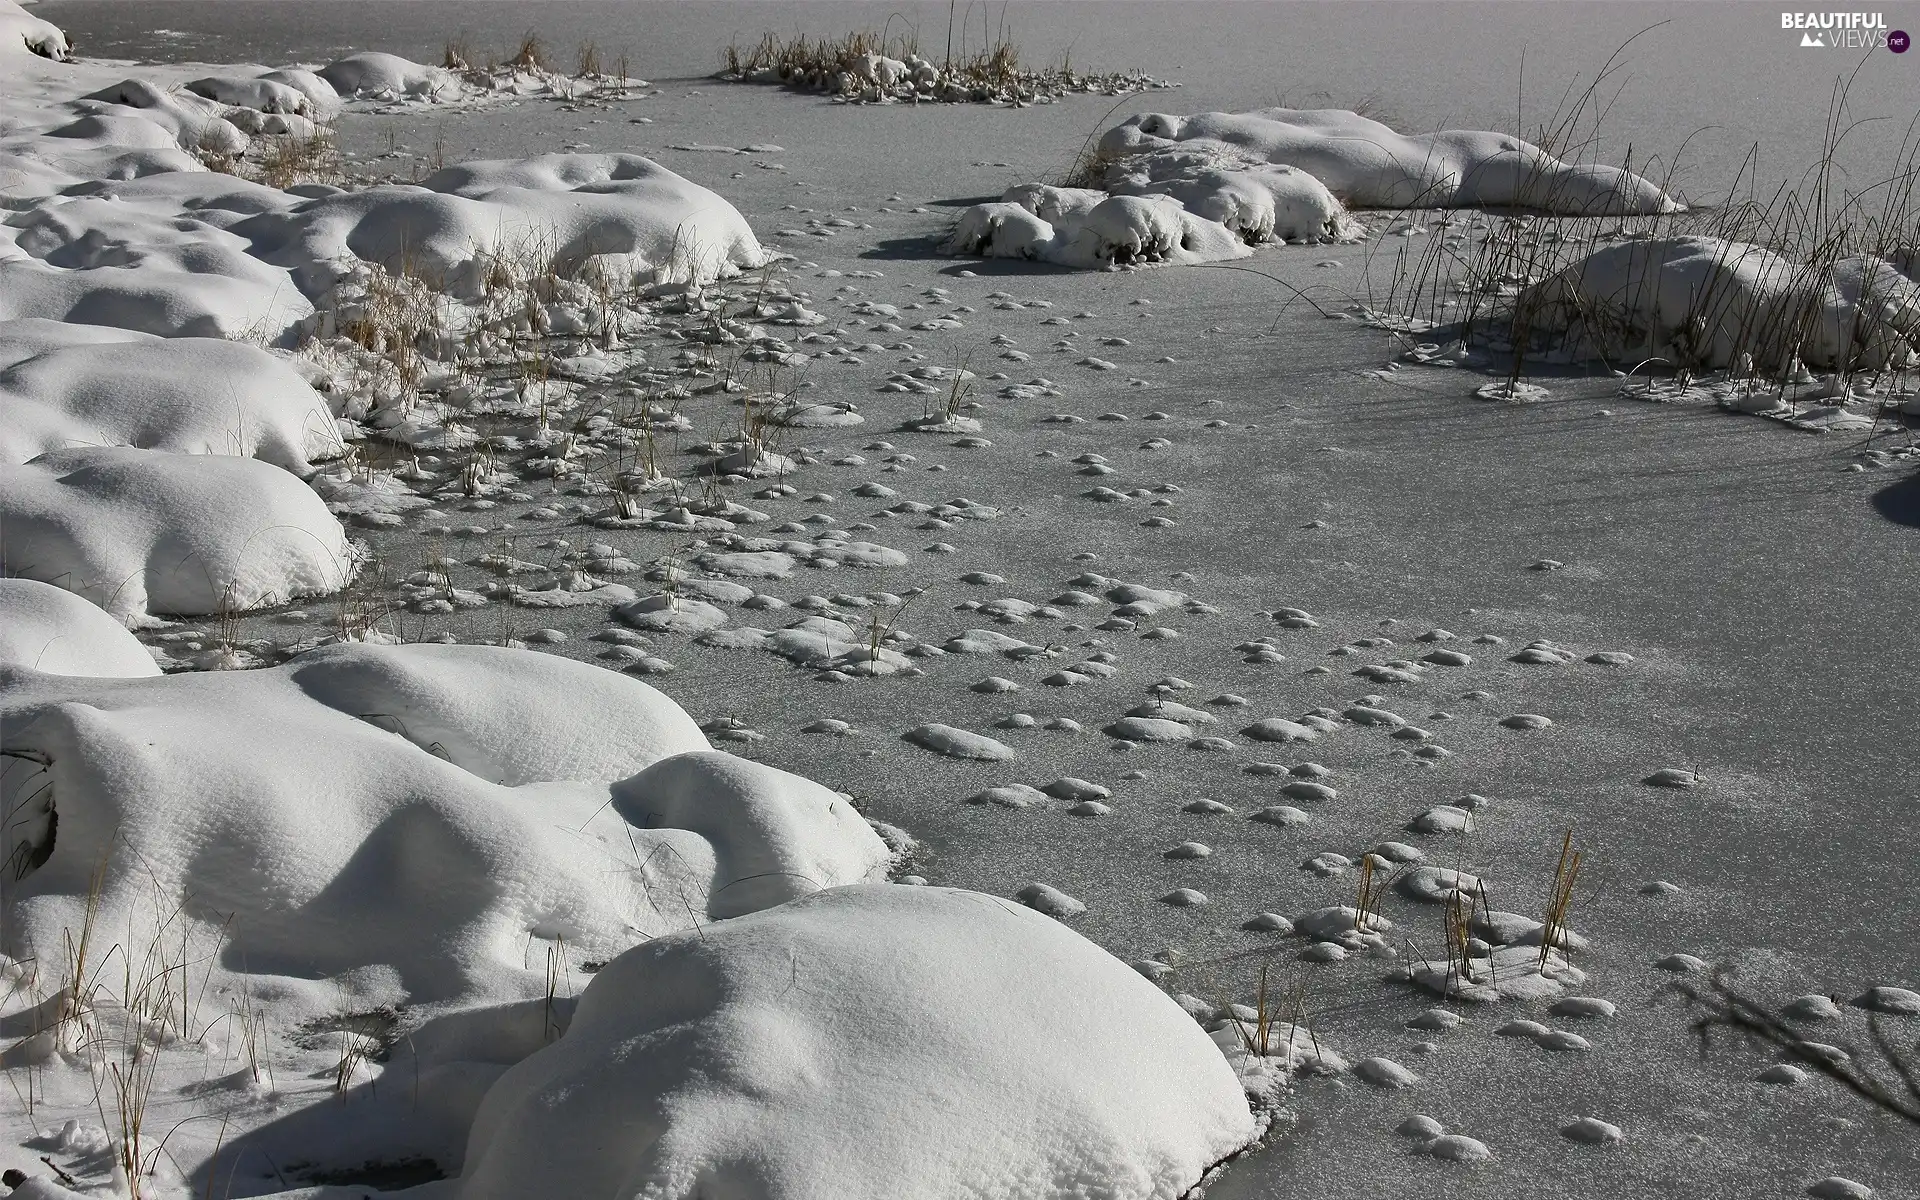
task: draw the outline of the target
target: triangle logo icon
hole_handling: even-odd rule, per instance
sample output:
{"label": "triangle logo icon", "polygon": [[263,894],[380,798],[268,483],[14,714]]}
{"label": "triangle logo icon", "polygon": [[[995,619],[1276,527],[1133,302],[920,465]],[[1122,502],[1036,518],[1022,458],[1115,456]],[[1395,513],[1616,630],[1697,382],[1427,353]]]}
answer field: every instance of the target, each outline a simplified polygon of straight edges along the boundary
{"label": "triangle logo icon", "polygon": [[1804,48],[1825,48],[1824,35],[1809,31],[1804,33],[1800,46]]}

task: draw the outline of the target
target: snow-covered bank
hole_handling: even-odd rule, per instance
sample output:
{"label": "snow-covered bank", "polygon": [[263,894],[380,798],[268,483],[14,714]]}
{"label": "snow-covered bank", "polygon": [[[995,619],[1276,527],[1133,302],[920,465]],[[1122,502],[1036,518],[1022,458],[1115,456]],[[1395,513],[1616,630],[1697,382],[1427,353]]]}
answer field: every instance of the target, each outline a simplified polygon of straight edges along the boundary
{"label": "snow-covered bank", "polygon": [[52,23],[36,18],[10,1],[0,9],[0,62],[15,60],[21,55],[30,54],[54,60],[64,60],[70,55],[70,49],[65,33]]}

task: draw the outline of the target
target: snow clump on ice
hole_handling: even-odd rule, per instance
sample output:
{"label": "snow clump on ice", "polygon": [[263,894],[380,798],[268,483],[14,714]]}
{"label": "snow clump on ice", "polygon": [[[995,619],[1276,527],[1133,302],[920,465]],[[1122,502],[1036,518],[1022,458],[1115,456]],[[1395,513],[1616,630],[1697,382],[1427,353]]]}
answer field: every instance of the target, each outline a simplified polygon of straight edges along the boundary
{"label": "snow clump on ice", "polygon": [[939,1200],[960,1195],[1025,1200],[1175,1200],[1257,1133],[1237,1076],[1200,1027],[1165,994],[1060,922],[1008,901],[952,889],[886,885],[838,888],[703,930],[657,939],[612,961],[585,990],[565,1037],[510,1069],[491,1089],[474,1124],[458,1194],[462,1200],[496,1200],[539,1193],[597,1196],[638,1193],[666,1200],[786,1200],[822,1196]]}

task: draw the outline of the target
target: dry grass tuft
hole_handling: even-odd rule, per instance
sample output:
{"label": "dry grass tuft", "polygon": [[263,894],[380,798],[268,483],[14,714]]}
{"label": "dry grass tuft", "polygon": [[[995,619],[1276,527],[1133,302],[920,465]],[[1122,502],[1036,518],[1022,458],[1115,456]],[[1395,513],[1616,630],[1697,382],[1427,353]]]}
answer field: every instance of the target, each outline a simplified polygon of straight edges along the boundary
{"label": "dry grass tuft", "polygon": [[1578,875],[1583,858],[1583,852],[1574,850],[1571,845],[1571,829],[1564,836],[1553,883],[1549,892],[1542,930],[1539,960],[1540,968],[1544,970],[1551,952],[1557,948],[1570,956],[1571,948],[1568,919]]}
{"label": "dry grass tuft", "polygon": [[[1023,67],[1021,51],[1004,25],[994,30],[982,24],[978,46],[971,41],[969,29],[950,27],[941,59],[923,55],[917,31],[892,34],[890,21],[880,29],[857,30],[835,37],[810,37],[801,33],[785,39],[769,31],[749,46],[734,43],[724,48],[721,78],[739,82],[774,83],[805,90],[828,91],[850,99],[1022,103],[1077,92],[1128,94],[1160,85],[1136,71],[1095,74],[1076,73],[1068,56],[1055,66]],[[900,76],[876,77],[869,68],[874,57],[906,66]]]}
{"label": "dry grass tuft", "polygon": [[337,183],[343,176],[342,161],[334,131],[321,124],[309,135],[269,135],[255,140],[253,149],[259,153],[253,164],[258,181],[272,187],[283,190],[301,183]]}
{"label": "dry grass tuft", "polygon": [[506,65],[520,70],[535,71],[548,71],[553,69],[546,44],[536,30],[529,29],[522,36],[516,50],[509,58]]}

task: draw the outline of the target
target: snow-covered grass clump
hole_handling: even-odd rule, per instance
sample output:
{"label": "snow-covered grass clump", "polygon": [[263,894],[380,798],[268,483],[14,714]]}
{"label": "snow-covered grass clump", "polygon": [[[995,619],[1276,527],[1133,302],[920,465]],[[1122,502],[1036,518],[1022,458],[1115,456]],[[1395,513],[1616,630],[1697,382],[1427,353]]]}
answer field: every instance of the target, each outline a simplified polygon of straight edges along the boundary
{"label": "snow-covered grass clump", "polygon": [[1495,132],[1454,130],[1418,135],[1401,134],[1380,122],[1351,111],[1277,108],[1238,113],[1138,114],[1101,135],[1097,153],[1109,176],[1131,174],[1136,157],[1179,154],[1229,170],[1289,165],[1315,177],[1347,205],[1358,208],[1510,206],[1567,215],[1651,214],[1677,211],[1681,206],[1652,182],[1615,167],[1599,164],[1570,164],[1515,136]]}
{"label": "snow-covered grass clump", "polygon": [[286,361],[248,344],[205,338],[165,339],[115,328],[34,319],[0,323],[0,401],[6,416],[0,423],[0,462],[18,464],[50,451],[89,446],[126,446],[191,454],[229,454],[255,458],[305,476],[315,460],[338,457],[343,448],[327,404]]}
{"label": "snow-covered grass clump", "polygon": [[666,696],[625,675],[551,656],[493,647],[339,645],[313,651],[279,668],[116,681],[0,672],[0,716],[13,757],[41,764],[34,781],[9,779],[9,810],[31,798],[44,819],[9,822],[7,852],[33,867],[7,880],[8,954],[52,964],[90,926],[113,938],[167,924],[166,897],[191,897],[194,936],[222,943],[218,974],[253,976],[255,994],[281,997],[281,1017],[301,1019],[345,1005],[468,1003],[541,994],[543,963],[527,954],[529,938],[558,947],[575,969],[652,937],[885,872],[890,851],[843,798],[803,778],[713,751],[693,721]]}
{"label": "snow-covered grass clump", "polygon": [[1049,103],[1070,94],[1124,95],[1172,86],[1135,71],[1078,74],[1068,59],[1055,66],[1022,66],[1018,46],[1004,35],[975,51],[962,50],[957,58],[950,47],[939,61],[921,53],[916,35],[889,38],[885,31],[862,30],[836,38],[811,38],[800,34],[786,41],[769,32],[751,47],[728,46],[721,80],[780,85],[800,90],[829,92],[841,101],[874,103],[917,102],[1011,104]]}
{"label": "snow-covered grass clump", "polygon": [[1257,1133],[1238,1078],[1192,1019],[1154,986],[1062,924],[1009,901],[957,890],[886,885],[838,888],[697,931],[656,939],[612,961],[585,990],[565,1037],[512,1068],[490,1089],[473,1128],[457,1193],[461,1200],[500,1200],[534,1194],[644,1195],[665,1200],[798,1200],[803,1197],[992,1198],[996,1200],[1176,1200]]}
{"label": "snow-covered grass clump", "polygon": [[337,519],[301,478],[263,461],[221,454],[191,456],[122,446],[55,450],[22,464],[0,463],[0,525],[8,534],[0,549],[0,573],[52,582],[79,593],[129,624],[149,624],[157,614],[216,614],[335,592],[354,575],[355,553]]}
{"label": "snow-covered grass clump", "polygon": [[1879,256],[1855,255],[1824,263],[1799,261],[1759,245],[1711,237],[1683,236],[1621,242],[1594,251],[1521,294],[1515,307],[1529,322],[1561,334],[1570,354],[1633,361],[1657,357],[1680,367],[1718,370],[1737,367],[1777,375],[1799,363],[1828,370],[1879,370],[1908,366],[1920,348],[1920,286]]}

